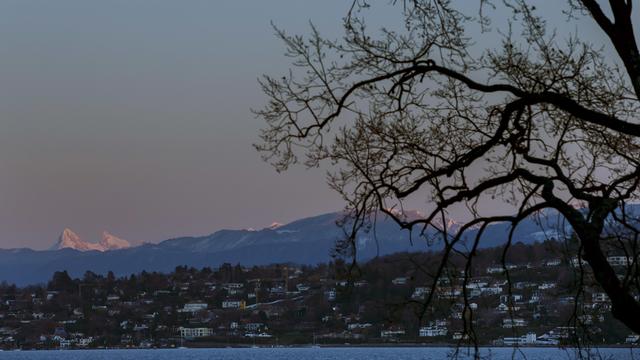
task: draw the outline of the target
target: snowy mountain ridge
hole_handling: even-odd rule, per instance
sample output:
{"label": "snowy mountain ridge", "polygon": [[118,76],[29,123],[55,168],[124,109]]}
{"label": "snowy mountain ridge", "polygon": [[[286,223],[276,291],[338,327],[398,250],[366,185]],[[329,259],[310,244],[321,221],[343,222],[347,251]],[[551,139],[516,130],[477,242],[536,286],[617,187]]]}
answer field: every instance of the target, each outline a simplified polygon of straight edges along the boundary
{"label": "snowy mountain ridge", "polygon": [[106,231],[103,232],[101,240],[97,243],[83,241],[75,232],[68,228],[65,228],[60,235],[56,243],[52,246],[50,250],[58,250],[67,248],[82,251],[98,251],[102,252],[114,250],[130,248],[131,246],[129,242],[113,235]]}

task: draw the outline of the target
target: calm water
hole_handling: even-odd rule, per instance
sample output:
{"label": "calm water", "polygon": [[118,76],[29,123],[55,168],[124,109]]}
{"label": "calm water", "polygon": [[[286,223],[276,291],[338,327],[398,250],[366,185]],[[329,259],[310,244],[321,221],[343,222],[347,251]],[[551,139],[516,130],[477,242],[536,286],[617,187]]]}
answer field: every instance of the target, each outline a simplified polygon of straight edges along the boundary
{"label": "calm water", "polygon": [[[252,360],[256,359],[275,360],[303,359],[316,360],[340,360],[344,359],[353,360],[436,360],[449,358],[452,351],[448,348],[274,348],[248,348],[244,349],[178,349],[146,350],[87,350],[65,351],[10,351],[0,352],[0,359],[15,360],[30,359],[53,360],[79,360],[83,359],[100,360],[229,360]],[[482,349],[482,353],[488,359],[504,360],[513,359],[547,360],[564,359],[576,359],[575,351],[547,348],[538,348],[522,349],[516,353],[512,349],[500,348]],[[622,360],[627,359],[640,359],[640,351],[627,349],[601,349],[592,351],[595,358]],[[468,356],[460,356],[465,360]]]}

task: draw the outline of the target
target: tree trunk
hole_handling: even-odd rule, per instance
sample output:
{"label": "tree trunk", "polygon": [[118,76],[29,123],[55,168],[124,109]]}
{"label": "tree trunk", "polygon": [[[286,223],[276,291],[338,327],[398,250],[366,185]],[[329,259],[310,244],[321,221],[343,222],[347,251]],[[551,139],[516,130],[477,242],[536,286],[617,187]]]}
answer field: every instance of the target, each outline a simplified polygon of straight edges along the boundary
{"label": "tree trunk", "polygon": [[600,233],[592,229],[576,229],[582,243],[584,252],[584,258],[588,263],[592,269],[596,280],[608,295],[612,304],[612,313],[615,318],[619,320],[637,334],[640,334],[640,305],[623,285],[617,276],[615,271],[609,263],[600,246]]}

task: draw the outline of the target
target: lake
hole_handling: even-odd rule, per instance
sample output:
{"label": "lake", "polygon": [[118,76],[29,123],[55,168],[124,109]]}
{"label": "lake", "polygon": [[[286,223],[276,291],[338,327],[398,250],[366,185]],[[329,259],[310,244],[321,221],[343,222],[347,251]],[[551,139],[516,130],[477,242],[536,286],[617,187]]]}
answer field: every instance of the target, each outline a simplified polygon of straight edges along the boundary
{"label": "lake", "polygon": [[[449,358],[451,354],[451,348],[424,347],[420,348],[385,348],[379,347],[359,348],[235,348],[213,349],[156,349],[142,350],[138,349],[120,350],[62,350],[40,351],[8,351],[0,352],[0,360],[24,360],[28,359],[45,360],[81,360],[85,359],[98,360],[258,360],[262,359],[271,360],[305,359],[314,360],[385,360],[389,359],[398,360],[436,360]],[[545,360],[568,359],[576,359],[575,350],[566,350],[554,348],[525,348],[515,351],[510,348],[484,348],[480,353],[488,359],[504,360],[513,359]],[[608,348],[592,350],[593,358],[622,360],[638,358],[640,351],[636,350],[632,351],[628,348]],[[466,353],[459,358],[469,359]]]}

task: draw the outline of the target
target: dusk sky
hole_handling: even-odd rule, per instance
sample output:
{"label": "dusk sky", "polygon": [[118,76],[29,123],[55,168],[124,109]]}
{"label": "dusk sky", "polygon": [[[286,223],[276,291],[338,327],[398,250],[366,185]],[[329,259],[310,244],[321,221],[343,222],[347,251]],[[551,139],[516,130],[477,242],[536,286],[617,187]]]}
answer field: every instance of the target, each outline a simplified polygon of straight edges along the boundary
{"label": "dusk sky", "polygon": [[292,33],[308,34],[311,19],[323,34],[335,38],[341,34],[340,22],[350,2],[342,1],[107,1],[37,1],[15,0],[0,2],[0,248],[27,247],[42,249],[50,247],[66,226],[77,232],[84,240],[97,241],[103,229],[136,244],[159,241],[178,236],[207,234],[223,228],[265,227],[275,221],[287,222],[298,218],[343,209],[341,199],[325,184],[325,171],[297,168],[279,175],[252,148],[262,124],[249,110],[265,103],[256,80],[262,74],[282,74],[290,67],[281,42],[276,39],[270,21]]}
{"label": "dusk sky", "polygon": [[96,241],[105,229],[134,243],[163,240],[171,237],[210,233],[221,228],[264,227],[275,221],[284,222],[305,216],[342,209],[340,198],[325,185],[324,171],[297,170],[278,175],[252,147],[262,123],[249,111],[265,102],[256,80],[263,73],[283,73],[289,66],[281,43],[275,38],[270,21],[294,32],[307,32],[310,18],[329,34],[337,35],[346,4],[342,1],[152,1],[13,1],[0,2],[0,223],[2,248],[19,247],[48,248],[65,226],[74,229],[84,240]]}

